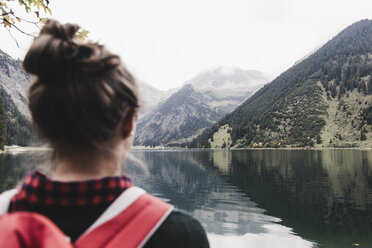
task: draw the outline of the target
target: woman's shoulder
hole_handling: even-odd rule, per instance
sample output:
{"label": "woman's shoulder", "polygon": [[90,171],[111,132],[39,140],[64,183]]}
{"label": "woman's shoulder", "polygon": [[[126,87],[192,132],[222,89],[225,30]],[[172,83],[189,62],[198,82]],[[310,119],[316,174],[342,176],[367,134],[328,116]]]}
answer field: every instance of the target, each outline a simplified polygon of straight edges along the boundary
{"label": "woman's shoulder", "polygon": [[200,222],[188,214],[181,211],[174,210],[167,218],[155,233],[146,244],[145,247],[186,247],[206,248],[210,246],[204,229],[201,225]]}

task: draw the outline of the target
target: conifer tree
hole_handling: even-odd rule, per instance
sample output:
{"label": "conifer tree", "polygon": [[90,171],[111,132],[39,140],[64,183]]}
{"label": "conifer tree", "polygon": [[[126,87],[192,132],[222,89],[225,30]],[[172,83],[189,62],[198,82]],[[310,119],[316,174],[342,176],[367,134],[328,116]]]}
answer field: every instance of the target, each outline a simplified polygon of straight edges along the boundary
{"label": "conifer tree", "polygon": [[5,121],[4,106],[2,102],[2,100],[0,97],[0,150],[4,150],[5,139],[6,135],[6,126]]}
{"label": "conifer tree", "polygon": [[361,87],[364,95],[368,94],[367,93],[367,90],[365,82],[361,82]]}
{"label": "conifer tree", "polygon": [[368,95],[372,95],[372,75],[370,75],[370,79],[369,79],[367,87]]}

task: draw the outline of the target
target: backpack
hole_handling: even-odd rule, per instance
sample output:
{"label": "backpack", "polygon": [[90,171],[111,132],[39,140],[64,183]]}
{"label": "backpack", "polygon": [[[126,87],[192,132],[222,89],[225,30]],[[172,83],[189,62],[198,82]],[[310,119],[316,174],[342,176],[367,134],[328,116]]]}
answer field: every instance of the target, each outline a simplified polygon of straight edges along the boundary
{"label": "backpack", "polygon": [[10,202],[12,198],[18,191],[14,190],[7,191],[0,195],[0,243],[1,247],[32,248],[87,248],[126,248],[143,247],[150,238],[173,210],[172,206],[155,197],[145,193],[145,191],[137,187],[132,186],[121,194],[102,214],[72,245],[68,237],[48,218],[37,213],[29,212],[21,212],[7,213]]}

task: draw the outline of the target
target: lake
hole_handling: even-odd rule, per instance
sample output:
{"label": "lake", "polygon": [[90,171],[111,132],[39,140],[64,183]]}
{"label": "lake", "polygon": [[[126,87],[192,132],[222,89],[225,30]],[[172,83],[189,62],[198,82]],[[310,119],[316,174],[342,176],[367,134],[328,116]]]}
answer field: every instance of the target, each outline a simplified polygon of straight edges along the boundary
{"label": "lake", "polygon": [[[338,247],[372,247],[372,151],[340,150],[168,150],[134,150],[132,154],[146,165],[147,171],[142,169],[136,161],[128,161],[125,170],[129,174],[136,185],[169,202],[179,209],[189,213],[199,220],[205,228],[212,247],[280,247]],[[45,160],[45,153],[32,153],[2,154],[0,158],[0,191],[15,187],[28,171],[34,169]]]}

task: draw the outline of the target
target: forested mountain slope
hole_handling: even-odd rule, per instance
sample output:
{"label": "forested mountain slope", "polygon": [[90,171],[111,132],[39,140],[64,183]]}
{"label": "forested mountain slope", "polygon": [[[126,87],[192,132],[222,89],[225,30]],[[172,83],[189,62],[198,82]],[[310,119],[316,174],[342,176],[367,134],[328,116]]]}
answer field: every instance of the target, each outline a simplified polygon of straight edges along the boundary
{"label": "forested mountain slope", "polygon": [[348,27],[310,56],[292,67],[261,89],[232,112],[223,118],[215,125],[205,131],[189,144],[193,147],[259,147],[298,146],[356,146],[369,147],[372,137],[371,127],[372,121],[372,20],[362,20]]}
{"label": "forested mountain slope", "polygon": [[31,144],[34,137],[30,120],[30,115],[27,108],[27,94],[26,92],[32,78],[26,73],[24,71],[21,65],[21,61],[12,59],[9,55],[0,50],[0,96],[4,106],[6,122],[6,145],[21,145],[23,146]]}

